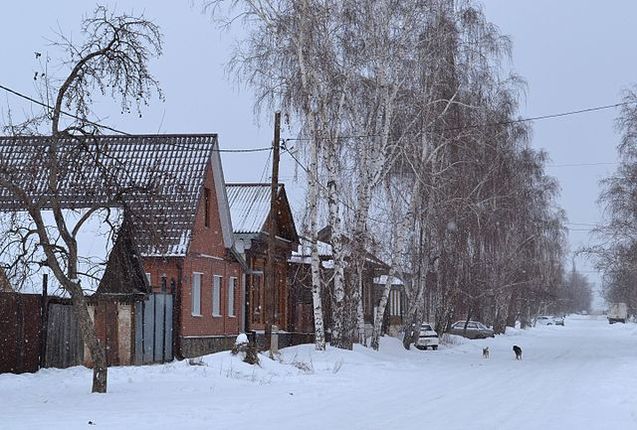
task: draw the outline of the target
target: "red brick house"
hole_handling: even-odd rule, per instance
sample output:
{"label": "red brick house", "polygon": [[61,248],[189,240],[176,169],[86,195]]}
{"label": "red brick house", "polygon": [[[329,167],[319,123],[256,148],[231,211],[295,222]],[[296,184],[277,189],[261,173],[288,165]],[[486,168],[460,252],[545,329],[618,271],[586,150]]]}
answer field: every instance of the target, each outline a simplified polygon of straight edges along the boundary
{"label": "red brick house", "polygon": [[179,225],[166,244],[170,246],[166,253],[148,254],[143,255],[143,265],[148,281],[154,290],[172,289],[175,293],[176,356],[190,357],[230,348],[238,334],[243,330],[244,313],[245,275],[247,268],[243,259],[234,247],[234,240],[226,190],[216,135],[183,136],[186,145],[196,143],[188,156],[187,149],[173,159],[173,166],[178,171],[184,171],[185,189],[188,195],[185,199]]}
{"label": "red brick house", "polygon": [[[128,248],[135,248],[135,255],[119,258],[122,268],[109,272],[126,277],[125,273],[142,274],[134,280],[141,285],[136,289],[146,295],[152,290],[173,292],[172,331],[174,352],[177,357],[196,356],[229,347],[243,327],[244,279],[248,269],[241,255],[236,250],[216,134],[195,135],[139,135],[71,137],[56,140],[60,154],[60,192],[65,210],[77,211],[100,206],[118,208],[130,224],[130,239]],[[46,154],[52,138],[46,136],[0,137],[0,156],[5,160],[3,174],[23,183],[34,196],[46,196]],[[0,188],[0,208],[6,211],[20,209],[10,195]],[[113,293],[114,281],[100,287],[104,293]],[[131,269],[136,263],[142,266]]]}

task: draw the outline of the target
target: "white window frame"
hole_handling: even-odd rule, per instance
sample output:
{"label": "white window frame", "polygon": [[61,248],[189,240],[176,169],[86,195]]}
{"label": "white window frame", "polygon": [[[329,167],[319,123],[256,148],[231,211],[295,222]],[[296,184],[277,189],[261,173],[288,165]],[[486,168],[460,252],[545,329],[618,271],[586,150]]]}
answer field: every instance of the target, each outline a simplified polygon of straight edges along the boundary
{"label": "white window frame", "polygon": [[400,291],[394,289],[390,291],[390,315],[393,316],[400,316],[401,312],[400,293]]}
{"label": "white window frame", "polygon": [[228,317],[236,317],[235,310],[235,300],[237,280],[239,278],[233,277],[229,278],[228,290],[227,297],[228,295],[227,312]]}
{"label": "white window frame", "polygon": [[[192,276],[191,307],[191,316],[202,316],[201,311],[201,287],[202,283],[203,273],[197,272],[193,272]],[[195,281],[198,280],[198,282]]]}
{"label": "white window frame", "polygon": [[145,272],[145,276],[149,286],[152,286],[151,277],[151,273],[149,272]]}
{"label": "white window frame", "polygon": [[222,294],[221,293],[223,282],[223,277],[220,275],[213,275],[212,286],[212,317],[221,317],[221,298]]}

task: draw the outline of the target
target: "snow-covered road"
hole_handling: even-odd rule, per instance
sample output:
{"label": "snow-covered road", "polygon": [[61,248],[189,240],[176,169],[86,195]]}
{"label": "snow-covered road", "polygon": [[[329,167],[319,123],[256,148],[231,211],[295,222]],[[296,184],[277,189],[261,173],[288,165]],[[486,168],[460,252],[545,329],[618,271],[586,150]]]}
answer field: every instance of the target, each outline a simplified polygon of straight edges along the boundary
{"label": "snow-covered road", "polygon": [[[262,368],[253,368],[224,353],[205,357],[206,366],[189,366],[184,361],[166,365],[110,369],[108,395],[89,395],[90,371],[80,368],[61,370],[50,369],[27,375],[0,375],[0,429],[68,429],[87,428],[89,420],[99,428],[160,429],[167,428],[220,429],[412,429],[626,429],[637,428],[637,326],[633,324],[611,326],[603,319],[573,316],[567,319],[565,327],[540,327],[480,341],[467,341],[435,351],[404,351],[397,340],[385,338],[379,354],[359,347],[353,352],[333,350],[317,354],[310,345],[284,349],[283,363],[262,359]],[[515,362],[511,348],[515,343],[524,349],[524,360]],[[484,345],[490,345],[491,359],[482,360],[481,351]]]}

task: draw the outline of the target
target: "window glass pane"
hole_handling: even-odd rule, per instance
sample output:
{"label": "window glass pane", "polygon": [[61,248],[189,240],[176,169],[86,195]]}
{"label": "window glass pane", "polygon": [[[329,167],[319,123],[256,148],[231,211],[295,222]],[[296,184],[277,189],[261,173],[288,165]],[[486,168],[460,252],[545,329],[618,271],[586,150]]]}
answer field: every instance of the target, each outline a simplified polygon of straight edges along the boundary
{"label": "window glass pane", "polygon": [[236,278],[230,278],[229,282],[228,291],[228,315],[231,316],[235,316],[234,307],[235,296],[236,282]]}
{"label": "window glass pane", "polygon": [[218,276],[214,276],[213,278],[212,311],[213,316],[220,316],[220,297],[222,277]]}
{"label": "window glass pane", "polygon": [[201,279],[202,275],[198,273],[193,273],[192,284],[192,315],[201,315]]}

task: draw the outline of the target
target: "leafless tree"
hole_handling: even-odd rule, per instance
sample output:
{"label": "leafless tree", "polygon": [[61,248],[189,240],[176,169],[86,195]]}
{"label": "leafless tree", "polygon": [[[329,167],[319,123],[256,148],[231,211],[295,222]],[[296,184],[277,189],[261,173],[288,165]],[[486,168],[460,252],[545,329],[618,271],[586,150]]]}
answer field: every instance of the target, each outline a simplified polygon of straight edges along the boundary
{"label": "leafless tree", "polygon": [[622,108],[616,122],[617,128],[621,135],[618,151],[620,164],[612,175],[602,181],[602,191],[599,201],[604,209],[605,220],[593,230],[597,240],[596,244],[581,251],[595,259],[596,266],[603,274],[602,278],[604,297],[609,302],[625,302],[633,309],[637,308],[637,289],[635,281],[637,276],[637,88],[633,87],[625,91],[623,102],[627,103]]}
{"label": "leafless tree", "polygon": [[[259,2],[218,0],[205,3],[216,10],[230,3],[249,26],[250,33],[230,64],[255,91],[258,107],[270,106],[290,113],[299,125],[301,141],[309,154],[308,185],[309,236],[314,240],[321,201],[325,204],[331,233],[334,267],[333,288],[332,344],[350,349],[353,341],[365,343],[361,295],[366,255],[374,235],[389,244],[385,252],[391,275],[404,274],[409,304],[405,321],[407,327],[418,326],[424,318],[433,320],[439,330],[444,330],[455,316],[484,318],[504,331],[505,323],[518,316],[523,302],[529,304],[560,285],[563,232],[562,216],[555,208],[556,184],[544,174],[544,155],[529,148],[529,128],[514,121],[522,85],[520,78],[502,71],[510,52],[510,41],[487,20],[479,4],[471,0],[400,1],[298,1],[272,0]],[[371,345],[377,349],[391,284],[388,276],[375,317]],[[319,285],[319,263],[316,257],[314,282]],[[322,333],[321,319],[316,312],[317,333]],[[345,268],[354,275],[345,278]]]}
{"label": "leafless tree", "polygon": [[[39,165],[32,159],[27,168],[0,162],[0,186],[16,203],[16,210],[22,211],[29,222],[16,226],[25,230],[20,236],[23,245],[30,239],[40,248],[47,266],[61,286],[71,297],[83,339],[94,363],[92,391],[102,393],[107,391],[107,367],[104,346],[99,343],[80,280],[78,245],[77,237],[93,215],[123,204],[123,195],[140,195],[150,191],[152,184],[130,184],[126,171],[114,160],[104,160],[99,137],[100,126],[91,120],[93,100],[97,94],[118,100],[123,114],[135,109],[141,116],[141,108],[150,101],[154,93],[161,93],[157,82],[148,69],[149,60],[161,54],[162,38],[159,27],[142,16],[116,15],[99,5],[92,15],[84,20],[82,30],[84,41],[80,45],[60,34],[55,46],[67,53],[62,65],[69,73],[61,80],[53,79],[47,71],[39,74],[43,104],[50,105],[36,121],[36,130],[43,132],[42,126],[49,127],[49,134],[45,145],[23,156],[39,159],[41,168],[34,171],[33,167]],[[67,216],[69,189],[81,190],[87,177],[86,165],[108,190],[104,198],[94,202],[72,221]],[[15,146],[33,130],[33,122],[30,118],[22,125],[10,124],[7,130],[23,136],[15,138]],[[13,152],[15,147],[5,147],[2,151]],[[54,220],[47,220],[46,212],[52,213]]]}

